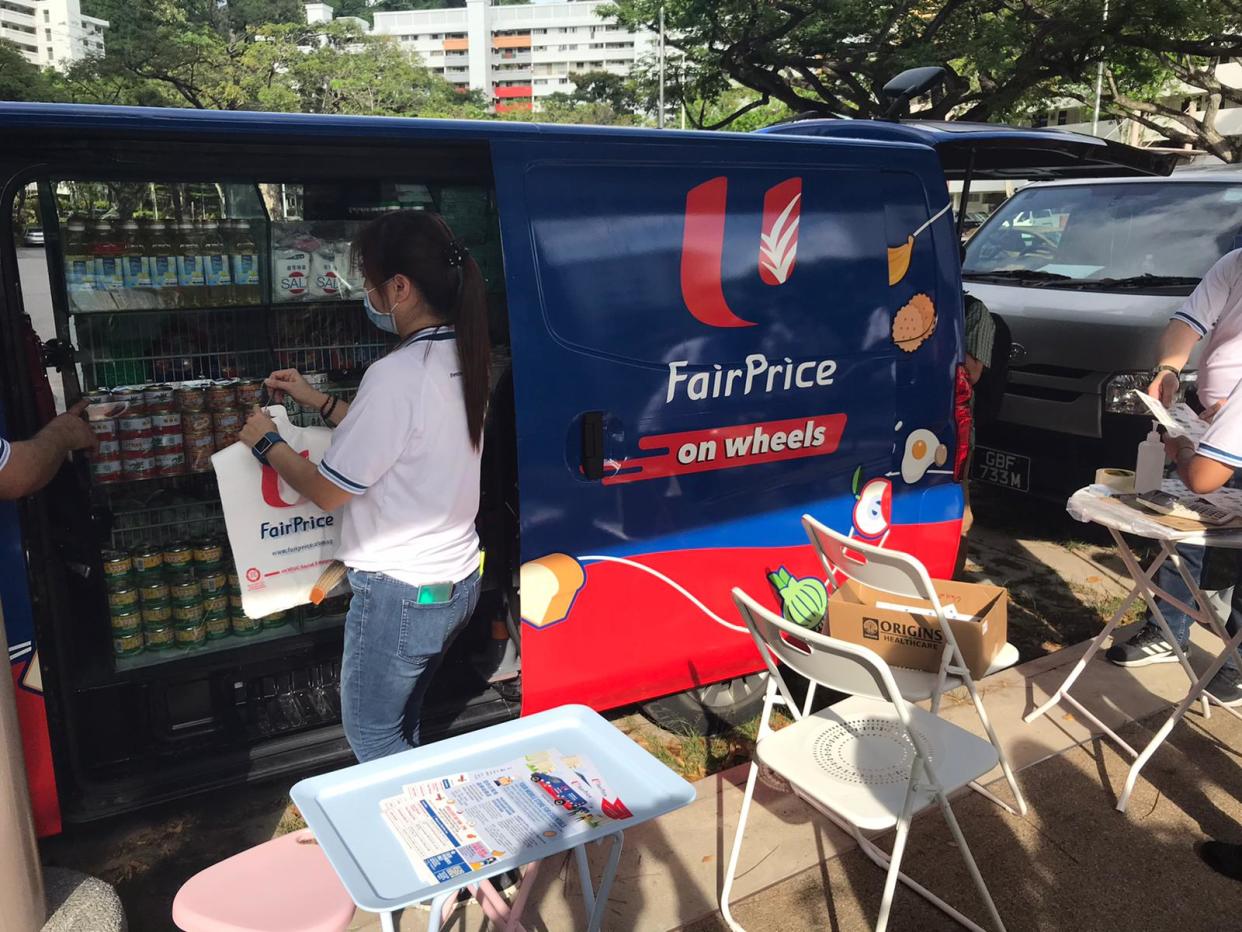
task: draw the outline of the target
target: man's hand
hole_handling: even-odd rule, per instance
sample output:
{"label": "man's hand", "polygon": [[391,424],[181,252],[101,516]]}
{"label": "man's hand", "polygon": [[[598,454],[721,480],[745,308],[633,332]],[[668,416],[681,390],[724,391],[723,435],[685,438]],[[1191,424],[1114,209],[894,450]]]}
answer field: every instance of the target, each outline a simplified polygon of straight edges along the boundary
{"label": "man's hand", "polygon": [[1179,386],[1179,380],[1177,375],[1167,369],[1159,371],[1148,387],[1147,392],[1149,396],[1158,400],[1167,407],[1171,406]]}
{"label": "man's hand", "polygon": [[44,429],[66,452],[81,450],[93,451],[97,446],[97,437],[83,417],[89,402],[85,399],[81,399],[64,413],[58,416],[46,425]]}
{"label": "man's hand", "polygon": [[239,439],[248,446],[252,448],[269,432],[277,432],[275,424],[271,417],[264,411],[256,405],[239,434]]}

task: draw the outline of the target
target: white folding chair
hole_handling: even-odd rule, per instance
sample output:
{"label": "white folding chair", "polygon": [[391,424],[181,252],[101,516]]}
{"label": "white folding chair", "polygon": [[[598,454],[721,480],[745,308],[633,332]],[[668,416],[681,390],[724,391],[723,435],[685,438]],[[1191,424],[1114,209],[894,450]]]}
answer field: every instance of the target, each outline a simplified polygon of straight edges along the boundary
{"label": "white folding chair", "polygon": [[[763,657],[770,674],[757,739],[755,759],[750,767],[739,820],[721,895],[721,912],[734,932],[745,932],[731,915],[729,900],[760,763],[788,782],[794,793],[854,836],[862,850],[887,873],[875,932],[885,932],[898,879],[973,932],[985,930],[899,871],[913,816],[937,801],[984,903],[997,931],[1005,928],[950,806],[947,795],[995,767],[998,755],[990,743],[904,700],[890,668],[871,650],[804,629],[775,615],[735,587],[731,594]],[[778,661],[825,688],[847,693],[849,697],[810,716],[798,709],[781,674]],[[864,835],[897,827],[891,855],[886,854]],[[778,732],[770,729],[771,712],[777,703],[786,707],[795,722]]]}
{"label": "white folding chair", "polygon": [[[965,685],[987,734],[997,753],[1002,770],[1017,803],[1017,810],[976,781],[971,784],[972,788],[1012,814],[1026,815],[1028,809],[1009,760],[996,735],[974,681],[961,653],[951,626],[925,567],[914,556],[898,551],[876,547],[843,535],[824,525],[809,515],[803,515],[803,526],[831,579],[839,573],[867,587],[900,597],[930,603],[945,639],[940,666],[936,673],[895,667],[891,670],[903,697],[912,703],[929,698],[932,714],[938,714],[943,693]],[[1017,649],[1007,642],[984,676],[1012,666],[1020,658]],[[808,711],[814,694],[813,685],[806,701]]]}

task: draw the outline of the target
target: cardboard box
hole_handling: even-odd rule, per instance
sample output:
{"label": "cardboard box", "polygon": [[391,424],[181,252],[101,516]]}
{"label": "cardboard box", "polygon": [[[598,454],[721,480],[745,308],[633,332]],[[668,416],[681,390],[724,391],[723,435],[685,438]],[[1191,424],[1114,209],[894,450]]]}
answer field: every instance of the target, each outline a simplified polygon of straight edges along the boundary
{"label": "cardboard box", "polygon": [[[939,668],[944,644],[944,636],[928,602],[891,596],[848,580],[828,599],[828,635],[870,648],[892,666],[936,672]],[[962,618],[949,621],[955,638],[973,678],[981,678],[1007,642],[1007,591],[997,587],[951,581],[932,580],[943,607],[954,606]],[[896,606],[910,606],[912,611],[902,611]]]}

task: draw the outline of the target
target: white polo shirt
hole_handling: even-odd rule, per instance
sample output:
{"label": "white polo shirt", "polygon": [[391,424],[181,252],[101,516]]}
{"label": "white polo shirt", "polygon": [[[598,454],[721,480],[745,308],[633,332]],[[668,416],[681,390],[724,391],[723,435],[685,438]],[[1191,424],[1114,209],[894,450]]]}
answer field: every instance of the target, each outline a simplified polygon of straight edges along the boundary
{"label": "white polo shirt", "polygon": [[1227,398],[1242,378],[1242,249],[1227,254],[1214,264],[1172,319],[1185,323],[1208,340],[1199,361],[1197,391],[1200,400],[1206,407]]}
{"label": "white polo shirt", "polygon": [[481,451],[473,448],[469,437],[456,340],[451,327],[420,331],[367,369],[359,389],[318,468],[321,475],[352,496],[343,509],[339,559],[351,568],[382,573],[412,585],[461,581],[479,568],[479,542],[474,524],[479,505]]}
{"label": "white polo shirt", "polygon": [[1216,415],[1199,441],[1196,452],[1200,455],[1220,462],[1235,469],[1242,469],[1242,381],[1229,394],[1227,401]]}

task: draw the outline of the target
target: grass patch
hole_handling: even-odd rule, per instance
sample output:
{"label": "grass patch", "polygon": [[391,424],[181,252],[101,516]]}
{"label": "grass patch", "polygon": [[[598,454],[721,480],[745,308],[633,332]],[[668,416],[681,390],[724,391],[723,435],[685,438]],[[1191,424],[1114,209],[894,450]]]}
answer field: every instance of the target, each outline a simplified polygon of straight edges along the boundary
{"label": "grass patch", "polygon": [[[705,736],[691,733],[677,733],[666,731],[633,715],[628,720],[613,722],[636,742],[660,761],[688,781],[694,781],[752,760],[759,726],[759,715],[718,735]],[[793,719],[777,709],[772,716],[772,729],[778,730],[791,723]]]}

